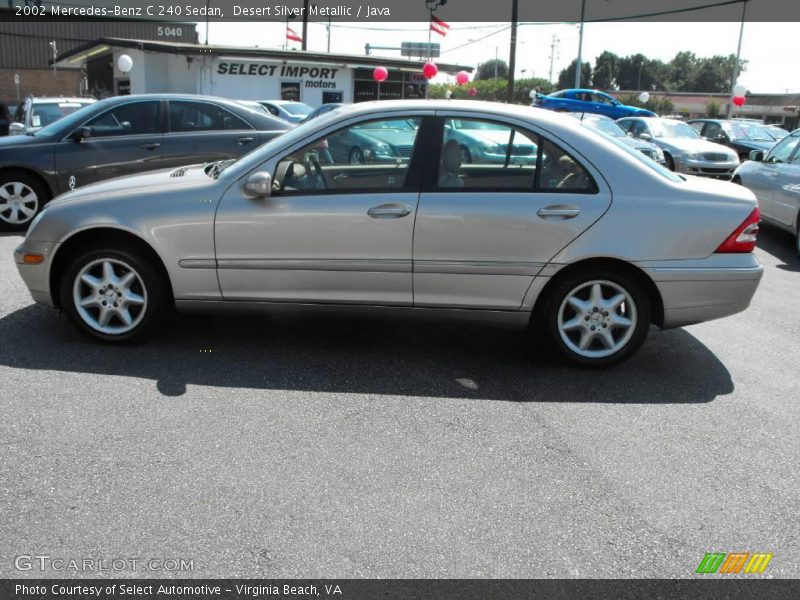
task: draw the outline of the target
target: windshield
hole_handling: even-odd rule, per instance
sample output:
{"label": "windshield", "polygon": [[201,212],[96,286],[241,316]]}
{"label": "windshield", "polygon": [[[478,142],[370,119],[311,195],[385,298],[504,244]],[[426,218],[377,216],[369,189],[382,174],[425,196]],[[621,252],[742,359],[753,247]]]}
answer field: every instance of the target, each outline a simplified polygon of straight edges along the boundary
{"label": "windshield", "polygon": [[650,123],[654,136],[658,138],[674,138],[699,139],[702,137],[690,125],[681,122],[661,120],[652,120]]}
{"label": "windshield", "polygon": [[96,113],[96,107],[102,103],[90,103],[72,112],[65,117],[53,122],[32,134],[38,137],[45,137],[57,133],[62,130],[67,130],[72,129]]}
{"label": "windshield", "polygon": [[627,137],[627,135],[623,129],[615,122],[610,120],[590,118],[584,118],[582,122],[589,128],[602,132],[612,137],[623,138]]}
{"label": "windshield", "polygon": [[294,116],[306,116],[313,112],[313,108],[303,103],[297,102],[290,102],[279,105],[290,114]]}
{"label": "windshield", "polygon": [[37,103],[32,105],[31,120],[32,127],[43,127],[52,123],[66,116],[75,112],[89,103],[85,102],[71,101],[67,102]]}
{"label": "windshield", "polygon": [[728,135],[734,140],[769,141],[773,141],[773,137],[759,125],[746,123],[724,123],[723,128]]}
{"label": "windshield", "polygon": [[680,182],[685,180],[685,179],[663,166],[648,158],[645,154],[623,142],[619,137],[606,134],[606,133],[599,129],[592,128],[599,135],[613,143],[635,159],[660,175],[674,182]]}

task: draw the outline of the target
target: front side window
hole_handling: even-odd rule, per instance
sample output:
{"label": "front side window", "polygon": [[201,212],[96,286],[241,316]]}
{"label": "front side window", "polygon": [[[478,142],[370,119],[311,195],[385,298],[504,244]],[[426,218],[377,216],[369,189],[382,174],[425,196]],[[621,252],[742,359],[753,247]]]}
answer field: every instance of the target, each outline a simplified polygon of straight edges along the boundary
{"label": "front side window", "polygon": [[160,132],[159,119],[159,103],[155,101],[145,101],[125,104],[112,109],[87,122],[86,125],[92,128],[92,137],[106,137],[128,135],[155,134]]}
{"label": "front side window", "polygon": [[[538,136],[509,125],[484,120],[455,118],[445,121],[438,177],[438,189],[469,190],[500,189],[510,191],[541,191],[550,190],[584,192],[596,192],[595,184],[583,166],[574,158],[556,145]],[[537,164],[541,171],[537,178]]]}
{"label": "front side window", "polygon": [[238,117],[218,105],[208,103],[185,101],[171,101],[169,110],[170,120],[170,131],[175,132],[200,132],[249,129],[251,127]]}
{"label": "front side window", "polygon": [[281,159],[273,176],[273,188],[276,193],[308,192],[361,192],[399,191],[405,188],[408,172],[422,118],[399,119],[377,120],[354,125],[317,140]]}

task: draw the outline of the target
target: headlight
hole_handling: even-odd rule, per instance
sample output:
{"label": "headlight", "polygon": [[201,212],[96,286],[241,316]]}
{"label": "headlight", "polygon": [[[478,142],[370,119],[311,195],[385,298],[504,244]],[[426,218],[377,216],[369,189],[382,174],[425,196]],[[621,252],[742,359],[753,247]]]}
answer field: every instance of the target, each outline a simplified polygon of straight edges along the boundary
{"label": "headlight", "polygon": [[492,144],[480,143],[479,148],[482,153],[491,154],[506,154],[502,148],[499,144]]}
{"label": "headlight", "polygon": [[384,144],[377,144],[372,146],[371,150],[375,155],[386,156],[392,154],[390,145]]}
{"label": "headlight", "polygon": [[684,156],[687,160],[691,160],[696,161],[702,160],[702,154],[698,152],[686,152],[685,151]]}

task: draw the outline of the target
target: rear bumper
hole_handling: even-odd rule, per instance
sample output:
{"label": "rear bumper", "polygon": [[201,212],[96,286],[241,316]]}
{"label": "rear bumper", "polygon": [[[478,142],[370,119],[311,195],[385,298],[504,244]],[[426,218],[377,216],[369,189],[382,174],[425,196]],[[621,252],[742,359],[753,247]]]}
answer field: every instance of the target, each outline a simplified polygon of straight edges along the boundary
{"label": "rear bumper", "polygon": [[732,255],[715,254],[706,259],[695,261],[657,261],[639,264],[654,281],[660,293],[664,307],[663,329],[674,328],[712,320],[735,314],[744,310],[748,307],[763,275],[763,268],[752,254]]}

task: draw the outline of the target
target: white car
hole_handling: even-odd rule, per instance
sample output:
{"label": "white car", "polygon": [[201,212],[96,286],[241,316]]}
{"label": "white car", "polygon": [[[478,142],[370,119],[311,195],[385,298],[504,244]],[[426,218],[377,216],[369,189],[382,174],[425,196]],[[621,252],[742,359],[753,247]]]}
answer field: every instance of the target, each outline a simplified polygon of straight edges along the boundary
{"label": "white car", "polygon": [[16,121],[9,125],[9,135],[19,135],[34,132],[96,101],[94,98],[78,97],[27,97],[19,106],[15,114]]}

